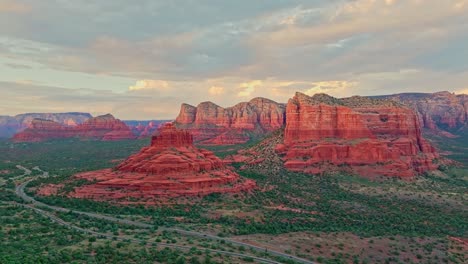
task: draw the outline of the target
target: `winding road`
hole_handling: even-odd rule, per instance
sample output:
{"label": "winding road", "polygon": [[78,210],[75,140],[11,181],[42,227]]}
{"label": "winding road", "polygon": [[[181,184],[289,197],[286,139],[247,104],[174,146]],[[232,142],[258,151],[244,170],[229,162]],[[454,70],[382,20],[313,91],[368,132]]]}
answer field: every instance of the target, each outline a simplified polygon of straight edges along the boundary
{"label": "winding road", "polygon": [[[194,247],[188,246],[184,246],[173,244],[162,243],[158,242],[159,243],[148,242],[144,240],[131,238],[126,238],[107,234],[98,232],[92,230],[86,229],[73,225],[54,215],[48,212],[43,210],[27,204],[23,204],[13,203],[13,204],[31,209],[44,216],[59,224],[83,233],[85,233],[99,237],[103,237],[109,239],[123,241],[127,241],[135,243],[145,243],[145,245],[152,245],[161,246],[183,250],[187,251],[192,249]],[[196,248],[213,253],[217,253],[237,257],[246,258],[250,258],[258,261],[262,263],[273,264],[281,264],[280,262],[245,254],[226,251],[222,250],[218,250],[206,248]]]}
{"label": "winding road", "polygon": [[[59,212],[68,212],[72,211],[74,213],[87,216],[93,218],[100,219],[123,224],[130,225],[142,228],[151,228],[155,225],[124,219],[122,219],[97,213],[78,211],[61,207],[53,206],[40,202],[29,196],[24,191],[24,190],[28,183],[35,179],[32,178],[17,185],[15,191],[17,195],[27,202],[31,203],[31,205],[24,205],[47,217],[60,224],[64,224],[72,228],[72,224],[67,223],[53,215],[32,205],[40,206]],[[209,234],[175,228],[158,227],[159,230],[166,231],[176,232],[182,235],[208,239],[218,241],[222,241],[254,250],[258,252],[266,252],[270,255],[292,260],[299,263],[310,264],[315,264],[315,262],[277,251],[272,250],[238,241]],[[110,235],[103,234],[73,226],[74,229],[84,232],[101,236],[103,235],[107,237]],[[235,253],[244,257],[256,258],[259,262],[261,258]],[[265,259],[260,262],[269,263],[279,263],[270,260],[264,261]],[[114,236],[110,236],[111,238],[115,238]],[[227,252],[231,254],[233,252]],[[168,245],[175,246],[170,244]]]}

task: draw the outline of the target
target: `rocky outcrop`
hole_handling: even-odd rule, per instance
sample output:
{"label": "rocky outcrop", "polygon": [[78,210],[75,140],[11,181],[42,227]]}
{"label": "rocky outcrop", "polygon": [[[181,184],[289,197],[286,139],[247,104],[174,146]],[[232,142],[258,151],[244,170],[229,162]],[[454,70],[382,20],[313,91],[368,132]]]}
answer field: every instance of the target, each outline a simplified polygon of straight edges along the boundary
{"label": "rocky outcrop", "polygon": [[142,138],[151,137],[152,134],[159,128],[161,124],[172,121],[170,120],[161,120],[139,121],[129,121],[125,120],[124,123],[127,124],[130,128],[134,135],[138,137],[138,138]]}
{"label": "rocky outcrop", "polygon": [[15,134],[22,131],[30,126],[33,120],[36,119],[50,120],[66,126],[75,126],[82,123],[92,117],[89,113],[70,112],[68,113],[32,113],[22,114],[14,116],[0,116],[0,138],[10,138]]}
{"label": "rocky outcrop", "polygon": [[[378,96],[378,98],[384,98],[394,100],[410,107],[415,110],[417,114],[422,127],[436,133],[439,132],[447,132],[453,134],[462,133],[467,126],[468,116],[468,95],[464,94],[457,95],[449,92],[439,92],[435,93],[407,93],[384,96]],[[451,136],[450,134],[444,133],[438,133],[438,134]]]}
{"label": "rocky outcrop", "polygon": [[248,102],[240,103],[232,107],[227,108],[223,108],[211,102],[205,102],[201,103],[196,107],[186,104],[182,104],[180,112],[175,123],[177,127],[190,130],[196,141],[202,144],[213,145],[229,145],[247,142],[250,138],[261,136],[282,127],[285,121],[285,105],[263,98],[255,98]]}
{"label": "rocky outcrop", "polygon": [[255,182],[251,180],[245,180],[231,170],[217,157],[210,151],[199,149],[193,146],[193,136],[188,132],[176,128],[171,122],[161,128],[152,138],[151,145],[144,148],[138,153],[130,157],[115,168],[91,172],[76,174],[76,179],[86,179],[95,183],[75,188],[71,196],[78,198],[89,198],[99,200],[108,200],[124,202],[131,198],[144,203],[164,198],[182,196],[201,196],[213,193],[230,193],[250,190],[255,187]]}
{"label": "rocky outcrop", "polygon": [[33,119],[29,127],[25,130],[21,132],[14,135],[12,139],[15,142],[37,142],[44,141],[49,139],[68,138],[73,137],[75,134],[71,127],[67,127],[61,124],[54,121],[41,119]]}
{"label": "rocky outcrop", "polygon": [[95,139],[107,141],[113,140],[134,139],[135,137],[128,126],[125,123],[118,119],[116,119],[110,114],[104,115],[92,118],[74,128],[78,137]]}
{"label": "rocky outcrop", "polygon": [[15,142],[38,142],[52,139],[73,138],[91,139],[108,141],[113,140],[133,139],[135,137],[128,126],[121,121],[114,118],[111,114],[104,115],[89,119],[83,123],[76,126],[67,126],[50,120],[38,119],[34,119],[28,128],[21,132],[15,134],[12,140]]}
{"label": "rocky outcrop", "polygon": [[436,169],[433,160],[438,157],[437,152],[421,137],[421,129],[416,114],[410,109],[390,100],[381,100],[359,97],[340,99],[321,94],[310,97],[301,93],[296,93],[295,97],[289,100],[286,111],[286,126],[284,134],[284,144],[277,147],[277,152],[283,155],[285,167],[291,170],[317,174],[324,172],[329,165],[349,168],[355,173],[366,176],[377,176],[375,175],[402,177],[410,177],[426,171]]}

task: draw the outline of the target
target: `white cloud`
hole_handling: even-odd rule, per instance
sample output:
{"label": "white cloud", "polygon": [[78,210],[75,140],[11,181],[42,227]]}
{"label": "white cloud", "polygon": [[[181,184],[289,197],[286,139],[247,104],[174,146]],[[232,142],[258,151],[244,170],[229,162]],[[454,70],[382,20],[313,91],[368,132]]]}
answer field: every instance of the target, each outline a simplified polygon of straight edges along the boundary
{"label": "white cloud", "polygon": [[317,93],[325,93],[340,97],[344,95],[349,94],[352,89],[356,87],[358,83],[354,81],[345,81],[333,80],[331,81],[326,81],[314,82],[310,83],[311,87],[305,91],[305,94],[309,95],[313,95]]}
{"label": "white cloud", "polygon": [[225,90],[224,87],[218,86],[214,86],[210,87],[208,91],[210,95],[218,96],[219,95],[224,94]]}
{"label": "white cloud", "polygon": [[468,96],[468,87],[466,88],[455,91],[456,94],[467,94]]}
{"label": "white cloud", "polygon": [[19,13],[19,14],[23,13],[27,13],[31,11],[31,7],[25,4],[16,2],[15,1],[5,0],[0,0],[0,12],[11,13]]}
{"label": "white cloud", "polygon": [[253,81],[241,83],[240,86],[241,90],[242,89],[238,94],[239,97],[247,97],[251,96],[251,94],[255,92],[255,90],[257,87],[262,85],[264,83],[260,80],[253,80]]}
{"label": "white cloud", "polygon": [[129,87],[129,91],[149,90],[169,90],[170,88],[169,84],[167,81],[159,80],[155,80],[146,79],[142,80],[138,80],[135,85]]}

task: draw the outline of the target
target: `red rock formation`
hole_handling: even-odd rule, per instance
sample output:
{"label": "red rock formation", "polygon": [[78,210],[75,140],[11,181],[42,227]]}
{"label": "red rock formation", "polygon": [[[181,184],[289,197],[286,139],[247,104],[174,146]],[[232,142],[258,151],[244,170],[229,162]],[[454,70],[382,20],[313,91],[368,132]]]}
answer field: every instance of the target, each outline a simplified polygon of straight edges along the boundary
{"label": "red rock formation", "polygon": [[170,120],[153,120],[151,121],[124,121],[130,128],[132,130],[133,134],[139,138],[151,137],[152,134],[158,129],[161,124],[168,122],[170,122]]}
{"label": "red rock formation", "polygon": [[194,139],[202,144],[221,145],[227,145],[247,142],[252,136],[260,136],[265,133],[270,132],[282,127],[284,124],[284,114],[285,112],[284,105],[264,98],[255,98],[249,102],[241,103],[229,108],[223,108],[211,102],[205,102],[201,103],[196,107],[184,104],[181,107],[180,113],[176,120],[176,127],[187,129],[194,135]]}
{"label": "red rock formation", "polygon": [[152,138],[151,146],[143,148],[140,152],[132,156],[117,166],[115,170],[109,169],[99,171],[80,173],[75,177],[93,181],[97,181],[97,183],[76,188],[72,196],[79,198],[90,198],[100,200],[111,200],[129,198],[135,198],[144,200],[159,199],[163,197],[190,196],[200,196],[212,193],[229,193],[250,190],[256,186],[254,181],[241,179],[239,175],[232,171],[216,156],[212,152],[194,147],[192,135],[186,131],[177,129],[170,123],[163,126]]}
{"label": "red rock formation", "polygon": [[[421,126],[435,132],[442,132],[457,133],[467,127],[468,117],[468,95],[464,94],[456,95],[449,92],[438,92],[433,94],[427,93],[408,93],[384,96],[378,96],[381,98],[387,98],[409,106],[417,112]],[[450,134],[444,133],[438,133],[438,134],[451,136]]]}
{"label": "red rock formation", "polygon": [[116,119],[110,114],[104,115],[92,118],[83,123],[79,125],[74,129],[78,137],[99,139],[107,141],[111,140],[134,139],[135,137],[128,126],[125,123],[118,119]]}
{"label": "red rock formation", "polygon": [[68,113],[31,113],[21,114],[14,116],[0,116],[0,138],[9,138],[29,127],[34,119],[50,120],[66,126],[75,126],[83,122],[92,117],[89,113],[70,112]]}
{"label": "red rock formation", "polygon": [[74,133],[72,129],[56,122],[49,120],[37,119],[33,119],[29,127],[23,131],[18,133],[13,136],[12,140],[15,142],[38,142],[50,139],[65,138],[69,138],[74,136]]}
{"label": "red rock formation", "polygon": [[382,175],[387,176],[410,177],[428,170],[432,170],[436,168],[432,161],[437,155],[434,150],[422,137],[417,117],[411,109],[402,107],[394,102],[357,97],[342,99],[338,99],[324,95],[316,95],[312,97],[296,92],[295,97],[289,100],[286,112],[287,123],[284,135],[284,145],[277,146],[276,151],[284,155],[285,167],[291,170],[312,173],[318,173],[323,172],[326,164],[337,166],[349,166],[354,172],[366,176]]}
{"label": "red rock formation", "polygon": [[109,115],[99,116],[88,120],[83,123],[73,127],[69,127],[50,120],[36,119],[33,120],[29,128],[28,128],[22,132],[18,133],[13,137],[13,141],[18,142],[35,142],[53,139],[68,138],[77,137],[85,139],[110,140],[114,140],[131,139],[135,138],[128,126],[121,121],[108,114]]}

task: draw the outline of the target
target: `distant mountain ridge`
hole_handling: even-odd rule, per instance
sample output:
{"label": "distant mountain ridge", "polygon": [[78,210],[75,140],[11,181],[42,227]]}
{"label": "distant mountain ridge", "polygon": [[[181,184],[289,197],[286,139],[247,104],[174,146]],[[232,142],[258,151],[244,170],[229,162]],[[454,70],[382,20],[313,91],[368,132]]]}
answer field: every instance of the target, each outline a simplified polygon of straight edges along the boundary
{"label": "distant mountain ridge", "polygon": [[0,138],[10,138],[15,134],[25,129],[30,126],[33,120],[37,118],[39,119],[50,120],[62,124],[66,126],[74,126],[82,123],[91,118],[92,118],[92,115],[88,113],[76,112],[65,112],[63,113],[28,113],[20,114],[13,116],[0,116]]}
{"label": "distant mountain ridge", "polygon": [[53,139],[74,138],[91,139],[108,141],[113,140],[134,139],[135,137],[130,128],[123,122],[110,114],[90,118],[80,124],[72,126],[68,126],[48,119],[38,118],[33,119],[31,125],[23,131],[20,132],[14,135],[12,139],[15,142],[38,142]]}

